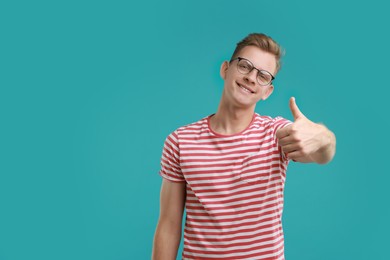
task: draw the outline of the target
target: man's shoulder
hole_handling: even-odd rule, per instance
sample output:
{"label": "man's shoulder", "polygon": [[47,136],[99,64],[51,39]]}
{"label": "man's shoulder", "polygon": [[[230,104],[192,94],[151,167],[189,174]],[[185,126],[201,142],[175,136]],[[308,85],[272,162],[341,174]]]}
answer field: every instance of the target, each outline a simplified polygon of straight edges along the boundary
{"label": "man's shoulder", "polygon": [[206,131],[208,128],[208,118],[212,115],[208,115],[196,121],[179,127],[174,130],[170,135],[178,136],[182,134],[199,134],[202,132]]}
{"label": "man's shoulder", "polygon": [[284,118],[285,117],[279,116],[273,117],[265,115],[261,115],[257,113],[255,113],[255,118],[254,122],[258,124],[267,125],[272,125],[287,122],[285,123],[290,122],[289,120]]}
{"label": "man's shoulder", "polygon": [[203,127],[208,124],[208,118],[211,116],[206,116],[196,121],[182,126],[177,129],[178,131],[182,131],[192,129],[200,129],[198,128]]}

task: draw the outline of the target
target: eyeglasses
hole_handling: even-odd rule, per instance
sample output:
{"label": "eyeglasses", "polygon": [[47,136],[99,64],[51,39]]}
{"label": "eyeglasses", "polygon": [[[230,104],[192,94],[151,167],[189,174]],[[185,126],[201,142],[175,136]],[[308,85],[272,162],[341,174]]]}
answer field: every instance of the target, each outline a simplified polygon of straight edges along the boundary
{"label": "eyeglasses", "polygon": [[249,73],[254,69],[258,71],[257,76],[257,81],[260,85],[265,86],[269,85],[275,78],[270,72],[263,70],[258,69],[254,66],[252,62],[246,59],[241,57],[236,58],[229,61],[231,62],[235,60],[238,60],[237,67],[238,72],[245,75],[249,74]]}

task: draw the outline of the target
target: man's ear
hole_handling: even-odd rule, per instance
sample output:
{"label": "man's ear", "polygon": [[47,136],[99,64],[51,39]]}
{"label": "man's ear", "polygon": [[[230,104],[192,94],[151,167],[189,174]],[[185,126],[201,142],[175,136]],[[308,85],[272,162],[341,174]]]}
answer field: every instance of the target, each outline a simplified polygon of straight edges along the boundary
{"label": "man's ear", "polygon": [[220,70],[220,74],[221,78],[225,80],[226,78],[227,71],[229,67],[229,63],[228,61],[224,61],[221,65]]}
{"label": "man's ear", "polygon": [[274,86],[273,85],[269,85],[265,93],[264,94],[263,98],[261,99],[265,100],[271,95],[274,89]]}

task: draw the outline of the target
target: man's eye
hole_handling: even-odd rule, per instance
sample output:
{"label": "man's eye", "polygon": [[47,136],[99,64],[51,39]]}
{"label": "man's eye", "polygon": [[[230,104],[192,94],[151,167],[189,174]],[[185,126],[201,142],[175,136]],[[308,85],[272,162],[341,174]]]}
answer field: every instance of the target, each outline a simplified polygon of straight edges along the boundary
{"label": "man's eye", "polygon": [[240,67],[241,68],[245,70],[249,70],[248,71],[250,70],[250,66],[247,64],[241,64]]}
{"label": "man's eye", "polygon": [[260,73],[259,76],[261,79],[268,79],[269,77],[267,75],[263,74]]}
{"label": "man's eye", "polygon": [[259,76],[259,80],[261,80],[263,82],[269,82],[273,79],[272,78],[270,75],[262,73],[259,73],[258,78]]}

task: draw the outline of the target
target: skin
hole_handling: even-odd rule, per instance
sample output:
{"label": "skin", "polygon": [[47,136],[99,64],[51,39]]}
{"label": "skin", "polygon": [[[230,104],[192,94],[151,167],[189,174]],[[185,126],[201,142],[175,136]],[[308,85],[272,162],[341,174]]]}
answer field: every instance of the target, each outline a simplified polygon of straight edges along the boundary
{"label": "skin", "polygon": [[[274,89],[274,85],[263,86],[259,85],[256,79],[257,71],[253,69],[249,74],[244,75],[237,71],[237,60],[230,63],[226,61],[221,65],[220,74],[224,81],[224,88],[219,106],[215,115],[210,120],[211,129],[220,134],[229,135],[241,132],[249,125],[253,117],[256,104],[261,100],[266,100],[272,93]],[[241,50],[238,56],[245,58],[251,61],[256,68],[268,71],[275,76],[276,72],[276,61],[274,55],[263,51],[255,46],[247,46]],[[254,93],[249,93],[241,88],[240,85],[250,89]]]}
{"label": "skin", "polygon": [[182,230],[182,221],[186,194],[185,187],[185,182],[181,183],[173,182],[163,179],[160,197],[160,215],[155,234],[152,256],[152,260],[172,260],[176,259],[178,249],[180,242]]}
{"label": "skin", "polygon": [[276,136],[283,151],[291,159],[297,162],[307,163],[314,162],[319,164],[323,164],[327,163],[333,159],[335,153],[336,141],[335,135],[323,125],[314,123],[305,116],[300,110],[296,104],[294,96],[290,100],[290,109],[294,118],[294,123],[276,131]]}
{"label": "skin", "polygon": [[[221,65],[220,74],[224,81],[224,88],[218,110],[210,119],[210,126],[214,132],[224,135],[231,135],[243,131],[252,121],[256,104],[261,100],[265,100],[273,93],[274,85],[263,86],[259,85],[256,79],[257,71],[253,70],[247,76],[237,72],[237,60],[230,63],[226,61]],[[295,102],[295,98],[291,98],[289,106],[294,119],[293,123],[277,131],[276,136],[283,151],[293,161],[305,163],[312,162],[323,164],[331,161],[335,153],[336,139],[334,134],[323,125],[312,122],[302,113]],[[182,221],[185,202],[185,183],[176,183],[163,179],[160,198],[160,216],[155,235],[152,260],[175,260],[180,242]],[[276,61],[274,56],[254,46],[247,46],[241,50],[238,56],[250,60],[256,68],[265,70],[276,76]],[[242,86],[250,90],[250,92],[243,90]]]}

